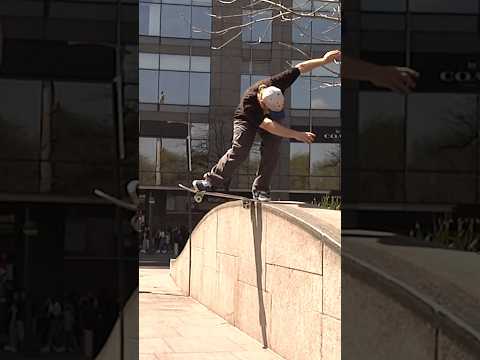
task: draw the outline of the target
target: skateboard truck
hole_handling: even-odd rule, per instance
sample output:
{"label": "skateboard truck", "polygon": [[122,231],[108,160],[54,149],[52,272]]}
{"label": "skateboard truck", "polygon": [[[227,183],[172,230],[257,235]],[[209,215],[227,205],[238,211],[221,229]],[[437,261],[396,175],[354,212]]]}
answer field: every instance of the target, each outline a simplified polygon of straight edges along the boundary
{"label": "skateboard truck", "polygon": [[250,207],[250,205],[251,201],[249,200],[242,200],[242,207],[245,209],[249,209]]}
{"label": "skateboard truck", "polygon": [[205,195],[234,200],[241,200],[242,202],[242,207],[247,209],[250,207],[250,203],[254,200],[241,196],[216,192],[198,191],[192,188],[179,184],[179,187],[183,189],[192,193],[193,193],[193,198],[196,203],[200,203],[202,202]]}
{"label": "skateboard truck", "polygon": [[203,198],[205,194],[204,192],[196,192],[194,195],[194,201],[197,203],[201,203],[203,200]]}

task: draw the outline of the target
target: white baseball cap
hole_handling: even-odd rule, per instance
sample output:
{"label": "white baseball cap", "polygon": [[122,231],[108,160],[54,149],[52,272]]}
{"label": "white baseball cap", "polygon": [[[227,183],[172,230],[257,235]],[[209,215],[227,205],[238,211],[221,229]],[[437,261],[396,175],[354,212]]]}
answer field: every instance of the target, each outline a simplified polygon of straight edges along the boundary
{"label": "white baseball cap", "polygon": [[284,106],[284,96],[280,89],[274,86],[270,86],[262,90],[262,99],[264,103],[268,108],[270,110],[276,112],[280,112],[283,110]]}

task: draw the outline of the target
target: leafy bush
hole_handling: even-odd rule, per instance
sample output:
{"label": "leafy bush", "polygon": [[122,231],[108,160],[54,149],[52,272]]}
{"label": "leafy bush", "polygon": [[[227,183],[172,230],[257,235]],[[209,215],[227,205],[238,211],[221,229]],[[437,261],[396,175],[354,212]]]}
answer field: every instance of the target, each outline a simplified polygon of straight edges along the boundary
{"label": "leafy bush", "polygon": [[414,228],[410,231],[409,235],[418,239],[426,241],[447,248],[466,251],[480,252],[480,218],[461,218],[463,217],[454,218],[450,215],[444,215],[433,220],[431,225],[427,226],[423,226],[418,222],[416,223]]}
{"label": "leafy bush", "polygon": [[341,206],[341,198],[342,197],[338,196],[324,195],[326,196],[323,196],[319,199],[314,198],[312,205],[313,205],[320,208],[334,210],[340,210]]}

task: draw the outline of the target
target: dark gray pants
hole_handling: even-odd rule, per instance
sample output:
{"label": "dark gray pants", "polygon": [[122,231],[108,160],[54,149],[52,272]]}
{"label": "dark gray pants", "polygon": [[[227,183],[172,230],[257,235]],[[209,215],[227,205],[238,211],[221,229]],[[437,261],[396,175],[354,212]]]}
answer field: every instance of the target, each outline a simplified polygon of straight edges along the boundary
{"label": "dark gray pants", "polygon": [[258,129],[248,122],[241,120],[235,120],[233,128],[233,138],[231,148],[223,155],[215,166],[207,173],[203,176],[215,187],[225,187],[229,182],[234,172],[243,161],[247,159],[258,130],[261,137],[261,157],[255,180],[252,185],[252,190],[265,191],[269,191],[270,187],[271,179],[277,165],[279,156],[279,150],[282,138],[272,134],[262,129]]}

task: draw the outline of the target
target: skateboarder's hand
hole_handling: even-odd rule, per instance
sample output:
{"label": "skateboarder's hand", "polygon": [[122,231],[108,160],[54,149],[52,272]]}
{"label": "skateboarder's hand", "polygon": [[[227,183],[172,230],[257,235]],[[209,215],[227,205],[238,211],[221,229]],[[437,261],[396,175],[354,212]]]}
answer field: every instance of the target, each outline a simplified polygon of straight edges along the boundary
{"label": "skateboarder's hand", "polygon": [[314,133],[308,132],[297,132],[296,136],[296,140],[309,144],[313,143],[315,139],[316,135]]}
{"label": "skateboarder's hand", "polygon": [[375,85],[381,87],[388,88],[388,89],[406,94],[411,92],[411,91],[416,85],[416,78],[420,75],[415,71],[407,67],[385,66],[379,66],[377,71],[374,73],[372,73],[371,82]]}
{"label": "skateboarder's hand", "polygon": [[329,63],[333,62],[334,60],[337,61],[341,61],[341,51],[337,50],[331,50],[333,51],[328,51],[328,52],[324,54],[323,59],[327,65],[328,62]]}

